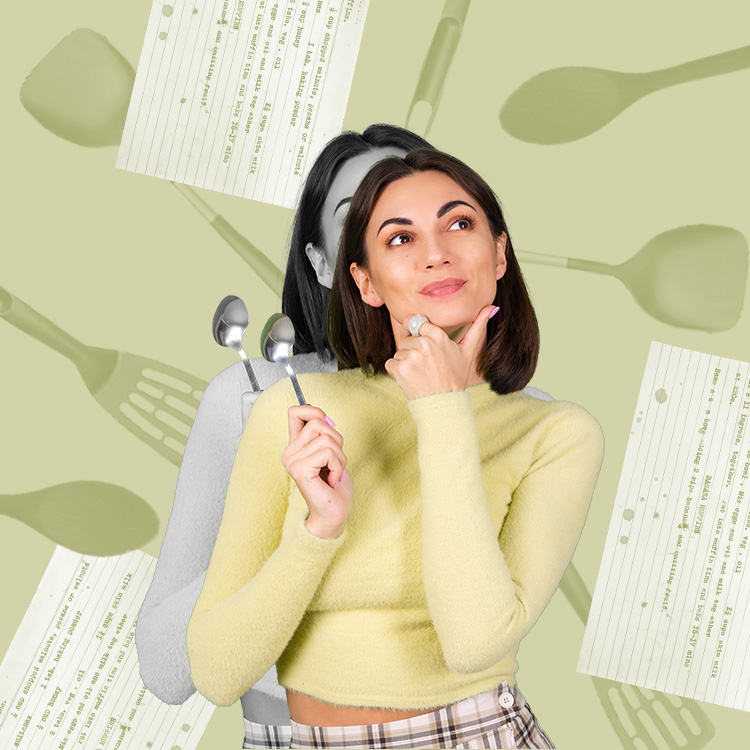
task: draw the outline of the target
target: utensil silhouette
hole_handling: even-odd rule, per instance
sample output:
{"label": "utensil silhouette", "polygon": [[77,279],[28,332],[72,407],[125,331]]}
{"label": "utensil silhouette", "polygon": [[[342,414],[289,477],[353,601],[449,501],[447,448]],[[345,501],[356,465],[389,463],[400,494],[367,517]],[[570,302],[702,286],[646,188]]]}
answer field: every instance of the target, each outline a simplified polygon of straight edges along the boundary
{"label": "utensil silhouette", "polygon": [[[672,750],[698,750],[706,746],[716,732],[712,723],[696,701],[688,698],[667,695],[656,690],[647,690],[595,676],[591,676],[600,701],[615,732],[626,750],[656,749],[666,747]],[[591,605],[591,595],[575,567],[571,563],[561,581],[560,588],[582,621],[586,625]],[[628,733],[627,726],[634,728],[634,733]],[[665,716],[670,718],[669,724],[663,720]]]}
{"label": "utensil silhouette", "polygon": [[74,481],[20,494],[0,495],[0,514],[15,518],[56,543],[75,551],[96,556],[116,555],[137,549],[155,536],[159,527],[158,516],[152,507],[139,496],[118,485],[94,481]]}
{"label": "utensil silhouette", "polygon": [[407,116],[407,129],[426,136],[430,129],[440,101],[445,80],[461,36],[470,0],[447,0],[423,65]]}
{"label": "utensil silhouette", "polygon": [[289,317],[280,313],[271,316],[266,323],[261,335],[261,350],[265,359],[270,362],[280,363],[284,366],[291,380],[299,405],[306,405],[307,403],[303,395],[296,376],[289,362],[288,358],[295,341],[295,333],[293,323]]}
{"label": "utensil silhouette", "polygon": [[89,391],[100,405],[138,438],[149,445],[173,463],[179,466],[187,437],[206,383],[182,371],[151,359],[123,352],[90,346],[83,344],[0,286],[0,316],[18,328],[67,357],[76,365]]}
{"label": "utensil silhouette", "polygon": [[[86,147],[102,147],[120,144],[135,76],[135,70],[104,36],[90,29],[78,29],[63,39],[32,71],[22,85],[20,95],[24,107],[45,128],[61,138]],[[250,242],[188,186],[172,182],[174,186],[223,239],[230,245],[272,291],[281,297],[284,275],[270,259]]]}
{"label": "utensil silhouette", "polygon": [[519,251],[515,254],[523,261],[587,271],[613,276],[621,280],[644,311],[658,320],[674,326],[712,332],[727,330],[738,322],[744,302],[748,264],[748,244],[743,234],[732,228],[714,225],[690,225],[663,232],[650,240],[629,260],[619,265]]}
{"label": "utensil silhouette", "polygon": [[564,67],[545,71],[528,80],[512,93],[504,103],[500,112],[500,124],[509,134],[523,141],[548,145],[570,142],[592,134],[607,124],[624,110],[644,96],[665,88],[688,82],[733,72],[750,67],[750,45],[672,67],[644,73],[627,73],[588,67]]}
{"label": "utensil silhouette", "polygon": [[220,302],[214,315],[212,328],[215,341],[221,346],[233,348],[241,355],[253,391],[257,392],[261,390],[251,365],[241,345],[241,341],[249,323],[248,312],[244,302],[237,296],[229,295]]}

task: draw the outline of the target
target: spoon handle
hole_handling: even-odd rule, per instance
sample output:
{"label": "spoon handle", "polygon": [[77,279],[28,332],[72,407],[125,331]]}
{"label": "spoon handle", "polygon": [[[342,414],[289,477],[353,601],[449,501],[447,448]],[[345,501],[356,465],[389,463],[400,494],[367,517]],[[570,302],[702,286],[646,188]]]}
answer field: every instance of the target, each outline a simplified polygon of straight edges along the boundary
{"label": "spoon handle", "polygon": [[520,260],[531,263],[586,271],[608,275],[617,275],[617,267],[607,264],[599,262],[573,258],[567,258],[545,254],[526,251],[516,251],[515,254]]}
{"label": "spoon handle", "polygon": [[252,391],[260,391],[261,389],[258,382],[253,370],[251,364],[244,351],[242,347],[239,344],[237,350],[241,357],[245,366],[246,371],[252,387]]}
{"label": "spoon handle", "polygon": [[646,74],[651,78],[654,90],[691,81],[707,78],[750,68],[750,45],[692,61]]}
{"label": "spoon handle", "polygon": [[172,182],[173,186],[177,189],[213,228],[241,257],[255,272],[258,276],[277,296],[281,297],[284,283],[284,273],[261,251],[257,248],[233,226],[198,195],[196,191],[188,186]]}
{"label": "spoon handle", "polygon": [[291,380],[293,386],[300,406],[304,406],[308,404],[307,403],[303,395],[296,376],[290,365],[287,360],[284,365]]}

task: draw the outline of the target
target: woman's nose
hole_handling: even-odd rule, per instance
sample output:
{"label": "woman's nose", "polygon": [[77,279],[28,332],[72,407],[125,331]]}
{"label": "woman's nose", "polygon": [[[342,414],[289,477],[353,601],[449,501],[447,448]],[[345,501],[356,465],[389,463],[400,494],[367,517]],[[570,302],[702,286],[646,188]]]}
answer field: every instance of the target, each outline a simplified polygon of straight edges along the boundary
{"label": "woman's nose", "polygon": [[448,244],[439,236],[429,238],[424,244],[424,254],[423,261],[425,268],[432,268],[451,263],[452,257]]}

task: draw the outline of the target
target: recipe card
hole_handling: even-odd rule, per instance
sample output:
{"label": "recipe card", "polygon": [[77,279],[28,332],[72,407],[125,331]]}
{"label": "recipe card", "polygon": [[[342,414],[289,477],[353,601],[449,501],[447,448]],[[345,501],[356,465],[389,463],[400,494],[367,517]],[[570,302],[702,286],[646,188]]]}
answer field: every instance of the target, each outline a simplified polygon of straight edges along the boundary
{"label": "recipe card", "polygon": [[80,748],[91,750],[169,749],[194,750],[215,707],[197,693],[181,706],[166,705],[149,692],[141,681],[134,640],[136,619],[154,572],[156,559],[140,552],[111,557],[84,556],[58,546],[0,668],[0,747],[27,750],[58,750]]}
{"label": "recipe card", "polygon": [[292,208],[308,166],[331,138],[340,134],[369,0],[154,0],[117,160],[118,168]]}
{"label": "recipe card", "polygon": [[747,573],[750,535],[750,364],[652,342],[640,392],[578,666],[580,672],[729,707],[750,710],[750,577]]}

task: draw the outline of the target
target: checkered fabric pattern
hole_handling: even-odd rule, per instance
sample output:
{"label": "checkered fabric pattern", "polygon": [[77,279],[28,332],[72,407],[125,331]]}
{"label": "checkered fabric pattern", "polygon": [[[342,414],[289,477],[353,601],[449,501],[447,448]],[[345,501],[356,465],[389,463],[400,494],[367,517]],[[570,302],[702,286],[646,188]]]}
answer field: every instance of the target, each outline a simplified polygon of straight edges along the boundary
{"label": "checkered fabric pattern", "polygon": [[264,750],[269,750],[277,748],[289,748],[291,739],[291,727],[287,725],[268,725],[256,723],[245,719],[245,738],[243,744],[243,749]]}
{"label": "checkered fabric pattern", "polygon": [[529,705],[519,690],[503,682],[497,688],[423,715],[386,723],[356,726],[324,727],[302,725],[292,721],[292,733],[291,748],[489,748],[555,748],[537,721]]}

